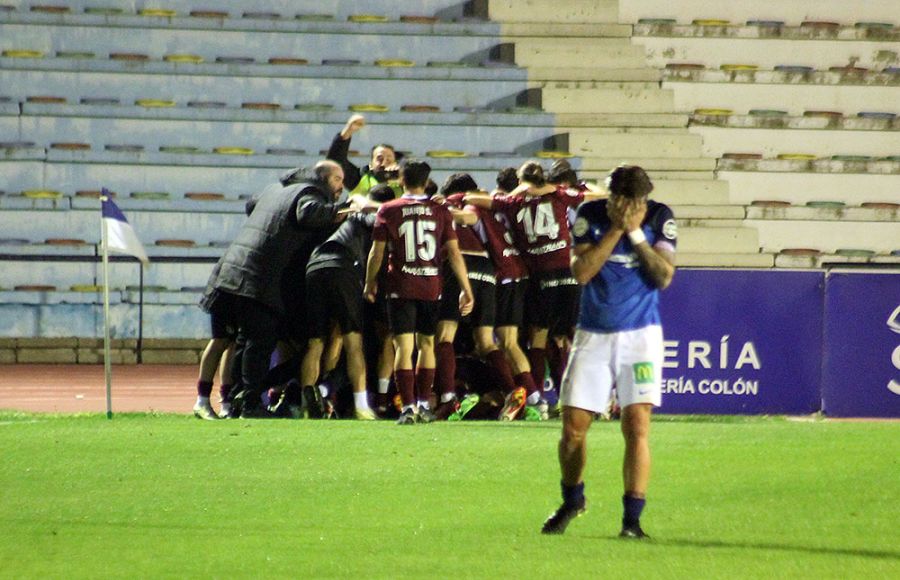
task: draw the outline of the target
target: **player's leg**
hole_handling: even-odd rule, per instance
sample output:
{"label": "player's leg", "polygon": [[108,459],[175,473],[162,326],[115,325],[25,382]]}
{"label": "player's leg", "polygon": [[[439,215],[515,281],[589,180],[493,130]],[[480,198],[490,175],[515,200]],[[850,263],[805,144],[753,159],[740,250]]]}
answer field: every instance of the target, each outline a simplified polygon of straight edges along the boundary
{"label": "player's leg", "polygon": [[434,348],[436,327],[438,323],[439,303],[435,301],[416,301],[416,344],[418,352],[415,377],[416,395],[419,416],[419,420],[424,423],[429,423],[436,419],[431,409],[431,399],[436,371],[436,361]]}
{"label": "player's leg", "polygon": [[622,536],[632,538],[646,537],[640,526],[640,517],[646,501],[646,494],[650,476],[651,462],[649,439],[652,405],[648,403],[630,405],[622,409],[621,428],[625,443],[623,467],[623,481],[624,485],[623,506]]}
{"label": "player's leg", "polygon": [[439,404],[435,412],[435,419],[445,419],[455,411],[459,405],[456,399],[456,350],[453,345],[460,319],[459,308],[459,281],[451,274],[444,276],[440,304],[438,308],[438,320],[435,338],[434,352],[435,360],[435,378],[434,387],[438,397]]}
{"label": "player's leg", "polygon": [[413,354],[415,343],[415,336],[413,332],[395,333],[392,337],[395,355],[394,360],[394,374],[396,386],[401,400],[401,414],[398,420],[398,424],[411,424],[416,422],[416,406],[415,375],[412,364]]}
{"label": "player's leg", "polygon": [[562,432],[558,447],[558,457],[561,474],[561,491],[563,500],[562,504],[545,522],[542,528],[543,534],[562,534],[572,520],[586,511],[583,475],[587,457],[586,437],[593,418],[593,412],[574,407],[564,406],[562,410]]}
{"label": "player's leg", "polygon": [[214,420],[219,418],[212,408],[210,400],[215,374],[221,358],[230,343],[230,339],[223,337],[210,339],[201,356],[198,381],[197,382],[197,399],[193,408],[194,415],[199,418],[209,420]]}
{"label": "player's leg", "polygon": [[[343,341],[343,328],[339,322],[332,324],[331,333],[326,344],[323,354],[318,388],[326,408],[325,416],[334,416],[335,387],[332,383],[332,375],[339,363],[344,346]],[[332,315],[340,321],[341,317],[336,315],[344,311],[340,308],[332,308]],[[359,294],[363,294],[360,289]]]}
{"label": "player's leg", "polygon": [[401,413],[397,424],[413,424],[417,421],[416,408],[415,375],[413,368],[413,354],[415,346],[416,316],[416,308],[413,301],[400,299],[388,299],[388,315],[394,350],[394,362],[393,367],[396,386],[401,399]]}
{"label": "player's leg", "polygon": [[[456,411],[459,405],[456,393],[456,352],[453,344],[458,327],[458,322],[453,318],[446,316],[442,297],[441,318],[438,323],[434,340],[435,374],[434,388],[438,398],[439,404],[435,411],[435,419],[443,420]],[[454,301],[453,307],[458,313],[458,307]]]}
{"label": "player's leg", "polygon": [[576,335],[571,360],[563,380],[561,396],[562,412],[562,433],[558,448],[558,456],[561,474],[562,505],[545,522],[541,532],[551,534],[563,533],[571,520],[585,511],[584,484],[583,477],[587,454],[586,436],[595,412],[602,409],[608,399],[613,379],[611,364],[611,341],[607,335],[579,331]]}
{"label": "player's leg", "polygon": [[393,339],[386,321],[375,321],[375,332],[380,345],[376,366],[377,387],[376,398],[376,410],[382,417],[387,414],[390,404],[389,397],[390,383],[393,372],[393,367],[395,355]]}
{"label": "player's leg", "polygon": [[355,418],[362,420],[373,420],[377,418],[369,405],[366,387],[366,368],[362,334],[358,331],[345,333],[343,338],[347,359],[347,371],[353,392],[355,412]]}
{"label": "player's leg", "polygon": [[652,326],[636,330],[617,333],[617,358],[620,362],[616,372],[616,387],[622,410],[621,419],[621,428],[625,443],[623,466],[623,504],[622,537],[639,539],[647,537],[640,526],[640,518],[645,505],[651,467],[649,436],[652,408],[661,404],[661,369],[663,361],[663,344],[661,327]]}
{"label": "player's leg", "polygon": [[221,357],[218,370],[220,379],[219,396],[220,409],[219,414],[220,418],[231,418],[231,408],[230,399],[232,391],[234,387],[233,380],[233,376],[236,359],[236,345],[233,337],[230,337],[228,345]]}

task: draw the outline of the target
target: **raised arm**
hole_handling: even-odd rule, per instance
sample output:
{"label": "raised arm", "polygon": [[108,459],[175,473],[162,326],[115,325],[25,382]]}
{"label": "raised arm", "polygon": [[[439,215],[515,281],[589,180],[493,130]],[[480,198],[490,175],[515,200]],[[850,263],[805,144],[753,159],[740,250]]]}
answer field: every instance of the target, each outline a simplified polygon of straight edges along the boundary
{"label": "raised arm", "polygon": [[597,243],[583,243],[575,245],[570,263],[573,276],[580,285],[586,285],[600,270],[606,263],[624,232],[622,229],[614,228],[604,233]]}
{"label": "raised arm", "polygon": [[646,214],[647,208],[646,200],[630,202],[624,210],[623,221],[627,234],[638,257],[641,269],[655,287],[661,290],[669,286],[674,276],[675,270],[675,257],[673,252],[650,246],[641,228],[641,224]]}

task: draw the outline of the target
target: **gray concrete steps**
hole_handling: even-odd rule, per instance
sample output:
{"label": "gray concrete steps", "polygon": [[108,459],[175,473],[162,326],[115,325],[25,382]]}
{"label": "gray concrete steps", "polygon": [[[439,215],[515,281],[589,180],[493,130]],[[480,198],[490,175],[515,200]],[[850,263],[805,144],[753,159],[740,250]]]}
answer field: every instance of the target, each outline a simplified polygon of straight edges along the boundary
{"label": "gray concrete steps", "polygon": [[524,2],[516,0],[486,0],[475,4],[487,4],[485,15],[494,21],[505,22],[544,22],[581,24],[586,23],[614,23],[619,22],[618,14],[619,8],[619,0],[568,0],[561,2],[554,0],[528,0]]}

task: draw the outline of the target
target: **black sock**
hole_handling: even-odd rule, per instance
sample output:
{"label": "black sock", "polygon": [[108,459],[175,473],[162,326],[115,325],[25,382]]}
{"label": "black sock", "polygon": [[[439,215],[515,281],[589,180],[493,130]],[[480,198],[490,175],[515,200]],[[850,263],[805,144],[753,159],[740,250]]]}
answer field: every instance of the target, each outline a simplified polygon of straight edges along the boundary
{"label": "black sock", "polygon": [[646,502],[645,498],[639,498],[627,495],[623,495],[622,502],[623,500],[624,513],[622,522],[624,528],[639,526],[640,517]]}
{"label": "black sock", "polygon": [[562,495],[564,504],[571,506],[581,506],[584,502],[584,482],[581,482],[573,486],[567,486],[561,482]]}

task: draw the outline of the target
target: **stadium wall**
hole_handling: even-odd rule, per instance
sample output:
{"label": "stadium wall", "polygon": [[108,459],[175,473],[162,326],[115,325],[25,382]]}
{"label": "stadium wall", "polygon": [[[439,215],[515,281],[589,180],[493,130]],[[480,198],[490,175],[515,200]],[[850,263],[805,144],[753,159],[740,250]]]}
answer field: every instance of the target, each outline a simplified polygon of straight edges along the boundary
{"label": "stadium wall", "polygon": [[[823,410],[830,416],[900,417],[900,269],[757,270],[681,268],[672,286],[661,296],[666,342],[663,387],[665,404],[660,412],[678,414],[812,414]],[[102,309],[99,293],[35,293],[29,304],[0,304],[0,363],[73,363],[96,364],[102,362]],[[117,292],[111,310],[112,354],[114,364],[159,363],[196,365],[208,335],[208,317],[183,293],[129,291]]]}

